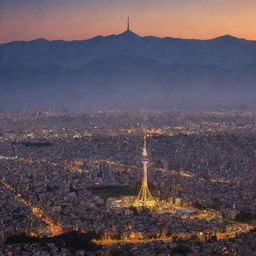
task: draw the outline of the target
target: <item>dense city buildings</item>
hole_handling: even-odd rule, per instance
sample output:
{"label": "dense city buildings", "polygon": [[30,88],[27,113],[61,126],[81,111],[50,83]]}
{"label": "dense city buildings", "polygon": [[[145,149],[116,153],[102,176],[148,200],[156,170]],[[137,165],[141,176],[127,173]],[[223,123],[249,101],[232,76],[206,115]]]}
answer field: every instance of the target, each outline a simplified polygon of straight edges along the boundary
{"label": "dense city buildings", "polygon": [[[33,237],[52,237],[75,231],[83,234],[89,232],[96,234],[92,241],[100,247],[92,255],[180,255],[225,255],[256,256],[256,231],[256,112],[252,110],[229,110],[207,111],[171,110],[173,111],[142,111],[138,112],[100,111],[85,113],[71,113],[52,111],[0,113],[0,255],[72,255],[71,249],[59,244],[49,243],[44,246],[40,243],[14,244],[5,244],[6,239],[13,235],[27,234]],[[146,199],[154,204],[150,207],[146,204],[138,209],[134,203]],[[130,207],[119,207],[126,200],[130,201]],[[138,196],[140,189],[146,189],[146,196]],[[143,129],[148,137],[143,141]],[[79,250],[76,255],[84,255],[83,250]],[[144,177],[142,181],[144,167]]]}

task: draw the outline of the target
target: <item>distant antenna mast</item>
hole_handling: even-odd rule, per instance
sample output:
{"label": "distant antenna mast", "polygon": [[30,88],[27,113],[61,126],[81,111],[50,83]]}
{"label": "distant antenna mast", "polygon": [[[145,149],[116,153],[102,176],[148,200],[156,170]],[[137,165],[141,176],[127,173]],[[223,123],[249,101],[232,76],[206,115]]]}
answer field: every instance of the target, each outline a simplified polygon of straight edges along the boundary
{"label": "distant antenna mast", "polygon": [[130,31],[130,19],[128,15],[127,24],[127,31]]}

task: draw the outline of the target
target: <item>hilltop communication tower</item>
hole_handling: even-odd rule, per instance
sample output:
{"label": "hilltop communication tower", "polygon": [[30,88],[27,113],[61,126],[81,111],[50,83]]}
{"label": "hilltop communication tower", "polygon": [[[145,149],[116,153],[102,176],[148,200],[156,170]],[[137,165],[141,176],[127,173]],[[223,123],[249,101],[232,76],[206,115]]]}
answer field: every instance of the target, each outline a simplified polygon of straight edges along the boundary
{"label": "hilltop communication tower", "polygon": [[130,19],[128,15],[127,24],[127,31],[130,31]]}
{"label": "hilltop communication tower", "polygon": [[156,202],[150,192],[148,186],[148,181],[147,179],[148,175],[147,170],[147,166],[149,162],[147,150],[146,137],[146,135],[144,135],[144,145],[142,153],[143,174],[143,178],[140,190],[138,195],[134,203],[134,207],[144,207],[148,208],[153,207],[155,206]]}

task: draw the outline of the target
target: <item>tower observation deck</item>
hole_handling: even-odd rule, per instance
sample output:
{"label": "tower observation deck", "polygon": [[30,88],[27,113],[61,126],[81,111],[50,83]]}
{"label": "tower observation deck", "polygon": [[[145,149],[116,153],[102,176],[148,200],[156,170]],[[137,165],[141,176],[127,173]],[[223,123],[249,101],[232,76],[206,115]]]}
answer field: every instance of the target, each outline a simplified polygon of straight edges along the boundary
{"label": "tower observation deck", "polygon": [[143,174],[143,177],[141,187],[138,195],[134,203],[134,207],[144,207],[149,208],[155,206],[156,202],[153,197],[149,190],[148,185],[148,175],[147,168],[149,161],[148,157],[146,139],[146,135],[144,135],[144,145],[142,153]]}

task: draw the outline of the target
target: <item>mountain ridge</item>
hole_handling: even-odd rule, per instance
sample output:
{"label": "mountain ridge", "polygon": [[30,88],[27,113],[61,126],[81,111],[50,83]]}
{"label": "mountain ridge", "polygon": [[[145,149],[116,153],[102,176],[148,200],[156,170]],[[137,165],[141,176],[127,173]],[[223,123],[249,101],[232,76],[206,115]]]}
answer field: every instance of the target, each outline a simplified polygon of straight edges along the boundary
{"label": "mountain ridge", "polygon": [[29,40],[15,40],[7,42],[1,43],[0,44],[0,45],[13,44],[11,43],[22,42],[42,41],[53,42],[59,42],[57,41],[64,42],[82,42],[98,38],[103,38],[115,36],[120,36],[130,34],[135,35],[140,38],[148,38],[167,39],[172,39],[189,40],[208,41],[218,39],[230,39],[230,38],[248,41],[249,42],[255,42],[256,44],[256,40],[254,40],[243,38],[237,37],[230,34],[226,34],[211,38],[206,39],[190,38],[175,37],[165,36],[163,37],[151,35],[144,35],[142,36],[132,31],[133,30],[127,31],[127,30],[117,34],[103,35],[99,35],[88,38],[82,39],[69,40],[59,39],[55,39],[51,40],[44,38],[37,38]]}
{"label": "mountain ridge", "polygon": [[255,97],[256,93],[256,42],[226,35],[209,40],[205,40],[170,38],[161,38],[150,36],[142,37],[131,31],[126,31],[120,34],[107,36],[99,36],[83,41],[70,41],[38,39],[26,42],[15,42],[0,45],[0,109],[14,109],[52,107],[62,107],[67,105],[71,108],[98,106],[109,108],[120,107],[151,107],[214,106],[227,106],[256,105]]}

